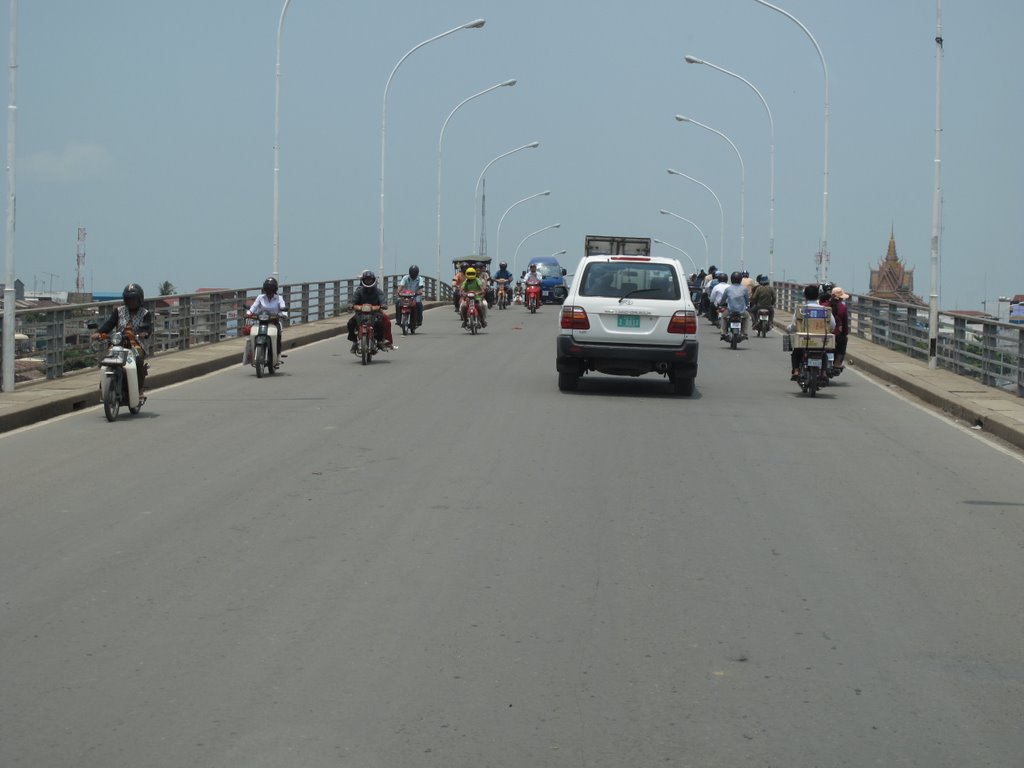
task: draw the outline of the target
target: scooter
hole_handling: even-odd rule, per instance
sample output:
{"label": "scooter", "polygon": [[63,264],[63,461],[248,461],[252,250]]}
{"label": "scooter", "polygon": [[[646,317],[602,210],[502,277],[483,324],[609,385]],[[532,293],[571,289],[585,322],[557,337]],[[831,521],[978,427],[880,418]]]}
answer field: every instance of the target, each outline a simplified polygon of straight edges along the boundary
{"label": "scooter", "polygon": [[248,336],[246,343],[246,359],[256,370],[257,377],[262,378],[264,373],[273,374],[280,365],[280,358],[278,350],[278,342],[279,332],[277,324],[280,320],[280,316],[263,311],[255,318],[255,324],[252,317],[248,318],[250,322],[244,331]]}
{"label": "scooter", "polygon": [[409,334],[415,334],[418,325],[417,320],[417,308],[416,293],[408,289],[399,290],[398,297],[399,301],[398,314],[398,323],[401,328],[403,336]]}
{"label": "scooter", "polygon": [[109,334],[100,334],[100,339],[110,342],[100,364],[100,385],[104,414],[109,423],[117,418],[121,406],[126,405],[132,415],[138,414],[146,399],[140,396],[138,376],[138,360],[137,341],[134,333],[130,329],[123,332],[116,331]]}
{"label": "scooter", "polygon": [[380,305],[370,304],[361,304],[353,307],[357,323],[356,332],[357,338],[355,354],[360,357],[362,365],[368,365],[376,353],[384,349],[384,340],[375,338],[374,319],[381,309]]}
{"label": "scooter", "polygon": [[771,329],[770,316],[770,311],[766,308],[757,308],[757,319],[754,324],[754,329],[758,336],[764,338]]}
{"label": "scooter", "polygon": [[468,291],[463,294],[463,300],[466,310],[465,314],[466,318],[464,325],[469,330],[472,335],[476,335],[481,326],[477,296],[476,292]]}
{"label": "scooter", "polygon": [[524,302],[522,281],[517,280],[513,292],[513,297],[512,302],[514,305],[521,306]]}
{"label": "scooter", "polygon": [[497,290],[496,303],[499,310],[503,310],[507,308],[509,303],[508,296],[507,285],[509,281],[504,278],[496,278]]}
{"label": "scooter", "polygon": [[728,341],[731,349],[735,350],[738,344],[744,337],[742,333],[743,315],[737,312],[731,312],[728,317],[728,332],[722,335],[723,340]]}
{"label": "scooter", "polygon": [[536,313],[541,303],[541,282],[538,280],[527,280],[525,292],[525,304],[531,313]]}
{"label": "scooter", "polygon": [[819,389],[827,385],[829,380],[826,355],[822,349],[806,349],[798,371],[798,384],[803,392],[814,397]]}

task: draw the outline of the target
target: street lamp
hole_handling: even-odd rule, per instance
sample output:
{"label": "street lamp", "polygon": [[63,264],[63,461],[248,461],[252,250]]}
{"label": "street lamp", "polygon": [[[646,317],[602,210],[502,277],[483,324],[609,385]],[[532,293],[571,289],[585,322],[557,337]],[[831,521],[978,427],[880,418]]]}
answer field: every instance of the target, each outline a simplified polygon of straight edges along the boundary
{"label": "street lamp", "polygon": [[938,325],[938,289],[939,237],[941,226],[941,77],[943,50],[943,41],[941,27],[941,0],[937,0],[936,53],[935,151],[933,200],[932,201],[932,226],[930,256],[929,334],[928,368],[937,369]]}
{"label": "street lamp", "polygon": [[274,148],[273,195],[273,254],[272,275],[276,280],[279,276],[279,244],[280,240],[279,221],[279,186],[280,164],[280,90],[281,68],[281,49],[284,20],[291,0],[285,0],[280,16],[277,32],[276,45],[275,85]]}
{"label": "street lamp", "polygon": [[17,0],[11,0],[9,18],[9,101],[7,131],[7,153],[8,185],[6,233],[6,278],[3,291],[2,364],[2,387],[4,392],[13,392],[15,387],[15,326],[16,322],[15,259],[15,219],[16,215],[15,152],[17,48]]}
{"label": "street lamp", "polygon": [[665,241],[655,238],[651,239],[654,243],[664,245],[673,249],[683,254],[690,262],[694,270],[696,274],[698,270],[692,259],[686,251],[679,247]]}
{"label": "street lamp", "polygon": [[561,255],[565,255],[567,252],[566,248],[549,255],[553,258]]}
{"label": "street lamp", "polygon": [[686,174],[670,168],[667,172],[671,175],[677,175],[692,181],[703,187],[712,194],[718,204],[720,211],[721,222],[720,241],[720,260],[721,268],[724,268],[724,209],[717,194],[709,187],[702,182]]}
{"label": "street lamp", "polygon": [[703,239],[705,247],[706,258],[705,263],[705,269],[709,266],[710,262],[709,257],[708,242],[706,237],[701,228],[692,221],[673,212],[663,209],[658,212],[664,215],[669,215],[692,225],[696,229]]}
{"label": "street lamp", "polygon": [[745,169],[742,156],[733,141],[723,133],[709,126],[685,116],[680,115],[676,115],[676,120],[680,122],[686,122],[691,123],[710,131],[718,135],[729,143],[735,152],[739,160],[741,169],[740,220],[740,250],[741,272],[745,267],[744,248],[745,202]]}
{"label": "street lamp", "polygon": [[436,239],[437,257],[437,278],[439,286],[441,281],[441,211],[442,145],[445,130],[449,121],[458,109],[470,101],[485,94],[502,87],[516,85],[516,79],[509,79],[476,93],[460,102],[448,115],[444,121],[440,131],[438,143],[437,166],[437,235]]}
{"label": "street lamp", "polygon": [[[525,236],[518,245],[514,254],[512,274],[514,275],[517,267],[519,250],[526,241],[532,237],[545,231],[552,229],[560,228],[561,224],[560,223],[556,223],[537,230]],[[563,254],[566,251],[562,251]]]}
{"label": "street lamp", "polygon": [[775,206],[774,202],[775,188],[775,153],[774,124],[772,114],[768,104],[761,92],[748,80],[737,74],[707,61],[687,54],[685,61],[691,64],[703,64],[743,82],[757,94],[766,110],[769,119],[770,135],[770,203],[769,246],[769,282],[774,282],[774,228]]}
{"label": "street lamp", "polygon": [[384,89],[381,124],[381,147],[380,180],[379,229],[379,277],[383,280],[384,264],[384,205],[385,151],[387,97],[391,82],[401,64],[415,51],[426,45],[463,29],[478,29],[484,26],[485,19],[478,19],[449,30],[426,40],[416,45],[400,58],[389,75]]}
{"label": "street lamp", "polygon": [[[476,183],[474,195],[473,232],[473,238],[470,253],[477,253],[482,256],[482,246],[479,252],[472,249],[477,248],[476,212],[481,182],[488,168],[496,161],[527,148],[536,148],[540,145],[540,141],[534,141],[504,153],[494,158],[486,164],[480,174]],[[483,230],[482,213],[481,216],[481,240],[483,237]]]}
{"label": "street lamp", "polygon": [[828,167],[829,145],[829,82],[827,65],[821,49],[814,37],[804,24],[788,12],[764,0],[754,0],[758,3],[782,14],[798,25],[812,42],[820,59],[824,75],[824,154],[822,231],[818,264],[818,283],[827,280],[829,256],[827,245],[828,207],[828,189],[829,171]]}
{"label": "street lamp", "polygon": [[540,196],[546,196],[550,195],[550,189],[542,192],[533,194],[514,203],[504,212],[499,221],[496,233],[496,253],[500,263],[500,232],[502,223],[506,215],[514,208],[527,201]]}

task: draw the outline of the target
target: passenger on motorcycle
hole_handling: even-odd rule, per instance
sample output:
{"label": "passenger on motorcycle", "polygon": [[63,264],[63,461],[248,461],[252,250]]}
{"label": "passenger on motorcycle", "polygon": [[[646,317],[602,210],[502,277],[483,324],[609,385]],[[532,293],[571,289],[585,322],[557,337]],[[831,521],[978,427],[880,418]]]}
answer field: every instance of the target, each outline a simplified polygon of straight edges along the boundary
{"label": "passenger on motorcycle", "polygon": [[137,374],[140,399],[143,397],[143,388],[148,369],[145,359],[148,353],[144,342],[151,336],[153,328],[152,313],[143,306],[144,292],[140,284],[130,283],[122,291],[123,306],[115,307],[109,316],[90,337],[94,340],[100,338],[100,334],[108,334],[113,331],[124,333],[131,331],[134,336],[133,346],[137,354]]}
{"label": "passenger on motorcycle", "polygon": [[[287,318],[287,310],[284,298],[277,294],[278,288],[278,281],[271,275],[263,282],[262,292],[253,302],[247,311],[246,317],[250,319],[256,318],[262,310],[270,314]],[[277,357],[280,358],[283,347],[282,325],[280,320],[272,320],[277,330]]]}
{"label": "passenger on motorcycle", "polygon": [[[423,297],[425,286],[424,280],[419,275],[419,267],[416,265],[411,265],[407,275],[398,283],[398,291],[407,290],[414,292],[416,295],[416,326],[422,326],[423,322]],[[396,297],[396,316],[400,311],[400,302]]]}
{"label": "passenger on motorcycle", "polygon": [[752,293],[755,287],[755,281],[750,276],[748,271],[742,271],[741,276],[741,283],[748,293],[748,300]]}
{"label": "passenger on motorcycle", "polygon": [[460,288],[466,277],[465,273],[468,268],[468,264],[465,262],[461,262],[453,278],[453,301],[456,311],[459,311],[460,303],[460,298],[459,296]]}
{"label": "passenger on motorcycle", "polygon": [[775,289],[770,285],[768,277],[762,274],[757,277],[757,285],[753,291],[750,302],[750,313],[753,318],[760,309],[768,309],[769,315],[769,322],[773,324],[774,318],[774,310],[777,299]]}
{"label": "passenger on motorcycle", "polygon": [[729,315],[733,313],[739,313],[742,319],[741,332],[743,340],[748,338],[748,332],[749,316],[748,312],[749,300],[747,289],[742,284],[742,274],[735,270],[730,277],[730,283],[722,292],[717,305],[728,310],[721,315],[721,332],[723,340],[729,337]]}
{"label": "passenger on motorcycle", "polygon": [[716,275],[716,281],[712,286],[709,292],[709,302],[711,307],[715,308],[720,307],[721,299],[728,285],[727,283],[728,277],[724,271],[719,271]]}
{"label": "passenger on motorcycle", "polygon": [[[383,291],[378,285],[375,274],[370,270],[364,270],[361,276],[359,284],[354,293],[351,302],[353,306],[364,304],[379,305],[382,309],[374,313],[373,324],[375,337],[379,346],[392,346],[389,320],[383,309],[386,305],[386,299]],[[347,338],[352,343],[351,352],[358,352],[358,345],[356,333],[357,319],[354,313],[347,323],[348,334]]]}
{"label": "passenger on motorcycle", "polygon": [[[479,312],[481,327],[487,327],[486,314],[486,304],[483,299],[485,290],[485,286],[481,279],[477,276],[477,270],[470,266],[465,273],[465,278],[460,287],[460,293],[464,294],[471,291],[476,292],[478,297],[477,306]],[[467,308],[464,302],[460,304],[460,311],[463,327],[467,327]]]}
{"label": "passenger on motorcycle", "polygon": [[845,354],[848,346],[848,338],[850,331],[849,312],[846,302],[850,297],[840,286],[834,286],[831,292],[831,299],[829,303],[835,320],[835,352],[834,367],[839,371],[843,370]]}
{"label": "passenger on motorcycle", "polygon": [[[791,322],[787,328],[787,332],[793,334],[796,330],[798,320],[801,316],[801,311],[804,307],[811,308],[822,306],[819,299],[820,291],[820,286],[816,284],[810,284],[804,288],[804,304],[796,308]],[[804,351],[795,345],[791,353],[791,381],[799,381],[799,369],[803,361]],[[829,312],[829,322],[830,332],[834,333],[836,325],[835,317]]]}

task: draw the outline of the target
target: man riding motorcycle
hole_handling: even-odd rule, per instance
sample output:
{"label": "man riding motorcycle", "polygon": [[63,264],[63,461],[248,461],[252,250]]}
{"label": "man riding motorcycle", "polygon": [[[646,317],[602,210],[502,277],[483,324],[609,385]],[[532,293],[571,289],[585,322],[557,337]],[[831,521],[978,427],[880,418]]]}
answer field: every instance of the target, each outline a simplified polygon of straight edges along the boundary
{"label": "man riding motorcycle", "polygon": [[[361,275],[360,282],[353,295],[351,303],[353,307],[363,304],[377,305],[382,308],[387,305],[383,290],[378,285],[375,274],[370,270],[364,270]],[[382,309],[374,313],[373,322],[374,334],[379,346],[391,345],[389,329],[390,324]],[[347,323],[348,339],[352,343],[351,352],[358,353],[358,342],[356,334],[356,329],[358,321],[354,313]]]}
{"label": "man riding motorcycle", "polygon": [[[425,286],[424,280],[419,275],[420,270],[418,266],[414,264],[409,267],[408,275],[401,280],[398,285],[398,292],[405,290],[411,291],[415,294],[416,310],[415,322],[417,327],[422,326],[423,322],[423,297]],[[396,298],[396,317],[400,311],[400,299]]]}
{"label": "man riding motorcycle", "polygon": [[748,338],[748,327],[749,321],[748,306],[748,294],[747,289],[742,283],[742,276],[740,272],[732,271],[730,278],[730,283],[722,292],[717,305],[728,309],[721,314],[721,339],[727,339],[729,335],[729,324],[730,314],[739,313],[742,319],[741,332],[743,340]]}
{"label": "man riding motorcycle", "polygon": [[[465,278],[460,287],[460,295],[464,295],[467,292],[475,292],[478,298],[477,305],[480,317],[480,321],[481,327],[487,327],[486,314],[486,304],[483,299],[485,290],[485,287],[482,281],[477,275],[477,270],[473,267],[469,267],[465,272]],[[460,303],[460,312],[463,327],[467,327],[467,308],[465,302]]]}
{"label": "man riding motorcycle", "polygon": [[137,354],[137,374],[140,399],[144,399],[143,391],[144,383],[148,370],[148,364],[144,361],[148,353],[144,342],[151,336],[153,329],[152,313],[142,305],[144,300],[144,291],[138,283],[129,283],[122,291],[123,306],[115,307],[108,318],[91,336],[92,340],[100,338],[100,334],[109,334],[112,330],[124,333],[131,331],[134,336],[133,346]]}
{"label": "man riding motorcycle", "polygon": [[508,303],[512,303],[513,275],[509,269],[506,261],[499,262],[499,268],[492,277],[495,281],[502,280],[506,281],[505,286],[506,296]]}
{"label": "man riding motorcycle", "polygon": [[769,323],[772,324],[774,320],[774,310],[777,299],[775,289],[770,285],[768,277],[762,274],[757,277],[757,285],[753,291],[750,302],[750,312],[752,317],[756,317],[758,310],[763,309],[767,309],[769,313]]}
{"label": "man riding motorcycle", "polygon": [[[280,317],[287,317],[287,311],[284,299],[277,294],[278,288],[278,281],[271,275],[263,282],[262,292],[253,302],[247,311],[246,317],[250,319],[258,317],[260,311],[265,311],[272,315],[276,315]],[[277,358],[282,357],[281,352],[283,347],[282,332],[282,325],[280,320],[272,320],[277,330]]]}

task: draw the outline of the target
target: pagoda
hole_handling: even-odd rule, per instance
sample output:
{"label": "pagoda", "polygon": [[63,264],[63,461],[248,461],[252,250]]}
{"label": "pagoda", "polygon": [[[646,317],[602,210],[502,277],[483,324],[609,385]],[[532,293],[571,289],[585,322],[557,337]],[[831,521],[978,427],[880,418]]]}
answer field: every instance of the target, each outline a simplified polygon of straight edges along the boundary
{"label": "pagoda", "polygon": [[880,263],[878,269],[871,270],[868,296],[919,306],[927,306],[927,303],[913,293],[913,268],[907,268],[897,255],[893,229],[891,232],[890,239],[886,256]]}

